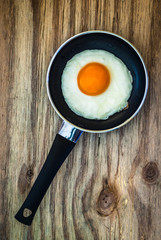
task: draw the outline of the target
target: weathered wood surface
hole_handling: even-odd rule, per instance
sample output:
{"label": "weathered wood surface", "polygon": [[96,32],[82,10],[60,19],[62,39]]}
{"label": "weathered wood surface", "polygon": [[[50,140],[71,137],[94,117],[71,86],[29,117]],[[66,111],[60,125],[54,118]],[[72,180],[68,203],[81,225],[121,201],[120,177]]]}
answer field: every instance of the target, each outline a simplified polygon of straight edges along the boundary
{"label": "weathered wood surface", "polygon": [[[116,240],[161,240],[161,179],[160,175],[161,161],[160,133],[161,129],[161,40],[161,4],[159,0],[120,0],[116,1],[96,0],[48,0],[44,1],[28,0],[0,0],[0,7],[0,141],[0,240],[36,239],[79,240],[105,239]],[[105,134],[92,134],[84,133],[71,154],[61,168],[42,202],[34,219],[32,226],[28,227],[21,224],[14,219],[14,215],[21,205],[28,193],[45,160],[55,135],[61,125],[61,121],[52,108],[47,97],[45,80],[48,64],[57,47],[70,37],[79,32],[94,29],[111,31],[121,35],[133,43],[141,53],[146,63],[149,75],[149,92],[145,103],[141,111],[135,119],[121,129]],[[101,203],[98,198],[103,188],[107,193],[107,203],[104,202],[105,212],[110,216],[104,216],[98,213]]]}

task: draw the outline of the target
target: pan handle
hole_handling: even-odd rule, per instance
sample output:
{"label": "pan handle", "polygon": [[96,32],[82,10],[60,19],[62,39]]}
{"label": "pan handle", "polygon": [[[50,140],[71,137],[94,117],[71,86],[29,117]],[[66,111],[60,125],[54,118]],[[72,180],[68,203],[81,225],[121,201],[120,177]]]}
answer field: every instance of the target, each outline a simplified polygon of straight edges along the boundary
{"label": "pan handle", "polygon": [[75,128],[71,125],[65,122],[63,122],[62,126],[59,132],[56,136],[52,146],[45,162],[37,178],[26,199],[21,207],[15,216],[16,219],[20,222],[26,225],[31,225],[33,219],[38,207],[53,179],[60,167],[75,145],[75,144],[79,138],[82,133],[83,132]]}

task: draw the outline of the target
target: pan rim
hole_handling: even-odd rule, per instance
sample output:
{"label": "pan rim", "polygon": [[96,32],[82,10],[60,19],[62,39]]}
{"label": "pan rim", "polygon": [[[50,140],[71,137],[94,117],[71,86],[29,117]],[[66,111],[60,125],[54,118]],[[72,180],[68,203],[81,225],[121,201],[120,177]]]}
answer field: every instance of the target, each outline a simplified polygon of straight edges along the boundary
{"label": "pan rim", "polygon": [[[46,84],[48,97],[52,106],[61,119],[62,119],[66,122],[67,122],[77,129],[78,129],[85,132],[96,133],[103,133],[112,131],[117,129],[123,126],[132,120],[138,113],[143,105],[144,102],[147,94],[148,88],[148,73],[145,64],[141,55],[137,49],[127,40],[121,36],[117,34],[108,31],[96,30],[85,31],[77,34],[68,39],[62,44],[60,46],[56,51],[50,61],[47,72],[46,80]],[[127,119],[127,120],[120,124],[115,127],[107,129],[101,130],[93,130],[82,128],[72,123],[65,118],[58,110],[55,105],[53,101],[50,93],[49,80],[49,76],[51,67],[54,60],[57,55],[62,48],[68,43],[72,40],[82,35],[90,34],[92,33],[102,33],[112,35],[123,40],[124,41],[129,45],[132,47],[139,57],[142,63],[144,69],[145,75],[145,86],[144,95],[141,102],[139,106],[132,116]]]}

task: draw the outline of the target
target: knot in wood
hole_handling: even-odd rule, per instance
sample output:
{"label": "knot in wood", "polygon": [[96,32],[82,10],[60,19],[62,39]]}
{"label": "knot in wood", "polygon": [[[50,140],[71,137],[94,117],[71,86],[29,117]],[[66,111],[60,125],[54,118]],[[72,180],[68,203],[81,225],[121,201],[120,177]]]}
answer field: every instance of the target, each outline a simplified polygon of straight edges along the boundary
{"label": "knot in wood", "polygon": [[142,170],[142,176],[144,180],[147,184],[155,184],[157,179],[158,179],[159,173],[158,167],[156,163],[154,162],[149,162]]}
{"label": "knot in wood", "polygon": [[30,169],[28,170],[27,171],[27,175],[30,179],[33,175],[33,171],[34,170]]}
{"label": "knot in wood", "polygon": [[102,191],[99,196],[97,204],[97,210],[101,215],[106,216],[110,215],[116,207],[116,197],[114,192],[110,191],[107,189],[106,189]]}
{"label": "knot in wood", "polygon": [[24,163],[21,168],[18,181],[18,186],[21,193],[24,193],[26,189],[30,186],[31,180],[31,179],[33,176],[33,169],[32,171],[31,166],[27,167],[28,166]]}

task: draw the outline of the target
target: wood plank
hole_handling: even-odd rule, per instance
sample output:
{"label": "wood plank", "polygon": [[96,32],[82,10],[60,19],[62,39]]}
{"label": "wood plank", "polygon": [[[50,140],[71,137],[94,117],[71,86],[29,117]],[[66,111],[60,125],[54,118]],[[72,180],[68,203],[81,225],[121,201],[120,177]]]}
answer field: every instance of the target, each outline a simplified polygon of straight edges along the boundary
{"label": "wood plank", "polygon": [[[0,83],[1,87],[0,102],[0,138],[1,142],[0,149],[0,239],[24,240],[39,239],[73,240],[78,239],[90,240],[94,239],[127,240],[160,240],[161,208],[161,179],[160,175],[161,165],[160,159],[161,153],[160,143],[161,119],[161,100],[160,96],[161,88],[161,39],[161,5],[159,0],[121,0],[117,1],[101,0],[55,0],[29,1],[21,0],[5,1],[1,0],[0,5],[0,24],[1,28],[0,35],[0,51],[1,55],[0,62]],[[60,127],[62,120],[56,115],[49,102],[46,91],[46,74],[48,65],[52,56],[58,47],[68,38],[80,32],[94,29],[110,31],[121,35],[135,45],[145,60],[149,75],[149,89],[147,98],[141,111],[131,122],[122,128],[109,133],[99,134],[84,133],[81,137],[74,150],[66,160],[53,181],[36,214],[33,223],[30,227],[22,225],[14,219],[14,215],[21,205],[28,193],[44,162],[53,140]],[[109,206],[104,213],[100,207],[99,197],[103,190],[108,196]]]}

